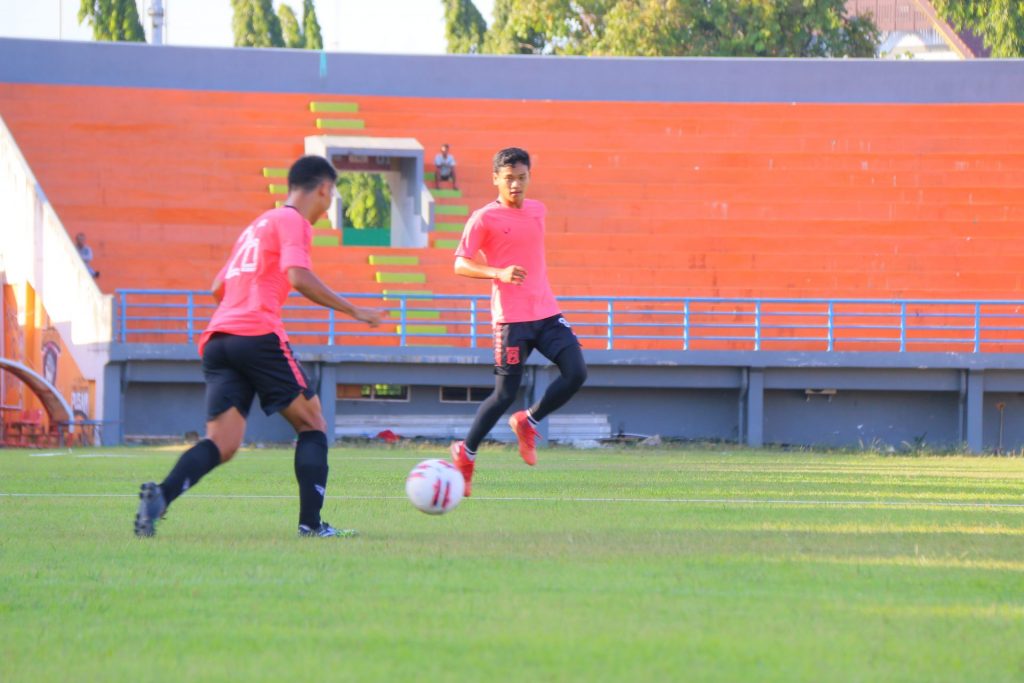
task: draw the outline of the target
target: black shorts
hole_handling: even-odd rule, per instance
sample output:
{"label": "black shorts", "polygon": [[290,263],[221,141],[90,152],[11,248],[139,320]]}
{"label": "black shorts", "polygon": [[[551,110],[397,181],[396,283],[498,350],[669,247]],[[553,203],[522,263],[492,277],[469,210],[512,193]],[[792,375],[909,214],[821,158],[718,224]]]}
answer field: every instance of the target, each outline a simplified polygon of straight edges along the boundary
{"label": "black shorts", "polygon": [[495,326],[493,340],[494,344],[495,374],[502,375],[522,375],[523,367],[530,353],[535,349],[553,362],[562,351],[573,346],[579,346],[579,342],[571,327],[561,313],[538,321],[499,323]]}
{"label": "black shorts", "polygon": [[259,336],[244,336],[215,332],[206,343],[203,354],[202,365],[206,383],[206,403],[207,419],[212,420],[233,406],[245,417],[249,415],[254,396],[258,394],[263,411],[269,416],[287,407],[301,394],[310,399],[317,394],[310,386],[308,377],[294,356],[290,346],[273,333]]}

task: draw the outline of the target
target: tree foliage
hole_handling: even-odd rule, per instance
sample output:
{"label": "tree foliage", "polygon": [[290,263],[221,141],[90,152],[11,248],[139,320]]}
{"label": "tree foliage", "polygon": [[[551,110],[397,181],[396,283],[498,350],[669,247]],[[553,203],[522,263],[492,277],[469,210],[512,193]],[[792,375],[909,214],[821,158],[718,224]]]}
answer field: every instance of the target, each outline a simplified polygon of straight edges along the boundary
{"label": "tree foliage", "polygon": [[145,34],[139,16],[135,0],[81,0],[78,15],[79,24],[87,20],[92,26],[94,40],[101,41],[118,41],[145,42]]}
{"label": "tree foliage", "polygon": [[281,28],[284,45],[289,48],[303,48],[305,41],[298,19],[291,7],[286,4],[281,4],[278,8],[277,13]]}
{"label": "tree foliage", "polygon": [[323,41],[321,33],[321,28],[318,21],[313,0],[304,0],[303,5],[303,28],[304,46],[306,49],[319,50],[323,50]]}
{"label": "tree foliage", "polygon": [[285,47],[280,20],[274,11],[272,0],[231,0],[233,11],[233,20],[234,46],[239,47]]}
{"label": "tree foliage", "polygon": [[338,186],[344,209],[343,226],[347,228],[389,228],[391,224],[391,189],[382,175],[369,173],[343,173],[339,175]]}
{"label": "tree foliage", "polygon": [[449,53],[477,53],[482,51],[487,25],[482,15],[471,0],[441,0],[445,11],[445,16],[447,48]]}
{"label": "tree foliage", "polygon": [[[842,0],[495,0],[493,22],[485,35],[482,52],[505,54],[538,54],[656,56],[874,57],[879,31],[868,17],[849,16]],[[471,6],[473,0],[459,0]]]}
{"label": "tree foliage", "polygon": [[982,38],[985,45],[991,52],[991,56],[997,58],[1017,58],[1024,57],[1024,4],[1018,0],[933,0],[933,4],[939,14],[945,18],[958,30],[969,30]]}

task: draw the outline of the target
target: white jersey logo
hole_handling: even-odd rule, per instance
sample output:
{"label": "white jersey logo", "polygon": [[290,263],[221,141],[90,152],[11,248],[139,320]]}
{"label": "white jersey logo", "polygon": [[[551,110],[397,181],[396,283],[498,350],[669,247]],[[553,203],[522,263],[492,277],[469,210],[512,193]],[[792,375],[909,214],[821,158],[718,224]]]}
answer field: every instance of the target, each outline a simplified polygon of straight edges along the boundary
{"label": "white jersey logo", "polygon": [[258,223],[250,226],[243,232],[238,241],[239,247],[226,272],[225,279],[231,279],[238,276],[242,273],[248,273],[257,271],[258,263],[260,239],[255,236],[255,230],[267,224],[266,218]]}

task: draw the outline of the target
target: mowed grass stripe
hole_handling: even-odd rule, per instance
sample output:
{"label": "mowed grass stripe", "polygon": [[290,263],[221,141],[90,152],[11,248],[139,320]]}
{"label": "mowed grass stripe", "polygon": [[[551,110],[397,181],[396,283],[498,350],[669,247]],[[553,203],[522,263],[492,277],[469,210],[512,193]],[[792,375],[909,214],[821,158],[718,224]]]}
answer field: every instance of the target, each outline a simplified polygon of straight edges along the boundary
{"label": "mowed grass stripe", "polygon": [[[970,508],[1024,508],[1024,503],[1006,503],[982,501],[902,500],[850,500],[726,498],[615,498],[533,497],[526,496],[512,497],[475,496],[472,500],[480,502],[500,502],[523,503],[540,502],[594,504],[622,504],[626,503],[655,504],[749,506],[766,505],[770,506],[871,507],[919,507],[938,508],[947,507]],[[109,493],[44,493],[0,492],[0,497],[23,498],[62,496],[77,498],[136,498],[137,494]],[[294,498],[286,495],[232,494],[209,494],[193,493],[189,499],[224,499],[273,500]],[[340,500],[404,500],[404,496],[364,496],[343,494],[331,496]]]}
{"label": "mowed grass stripe", "polygon": [[[592,681],[740,680],[853,681],[1017,680],[1021,667],[1024,618],[1022,539],[1024,514],[1020,508],[904,505],[906,494],[948,498],[950,472],[986,471],[1000,475],[963,482],[977,502],[1016,493],[1024,502],[1024,460],[940,458],[629,449],[591,452],[543,448],[537,468],[524,467],[513,448],[486,446],[480,451],[473,497],[442,518],[420,514],[403,500],[403,481],[414,460],[447,456],[445,447],[409,445],[395,448],[333,447],[325,519],[362,530],[364,536],[346,541],[295,538],[296,507],[291,449],[244,450],[175,502],[154,539],[136,540],[130,533],[138,483],[164,476],[182,449],[124,449],[130,457],[30,457],[22,451],[0,451],[0,488],[33,496],[0,496],[0,618],[0,679],[13,680],[107,680],[152,679],[154,671],[172,671],[180,680],[275,681],[308,671],[348,680],[509,680]],[[775,505],[762,500],[770,489],[796,500],[820,491],[841,505]],[[658,499],[718,499],[720,490],[758,503],[658,504]],[[851,506],[849,496],[872,499],[888,490],[899,506]],[[810,464],[835,468],[802,478],[793,474]],[[116,497],[78,497],[64,494],[114,493]],[[605,502],[609,498],[635,498],[638,503]],[[938,473],[935,490],[920,487]]]}

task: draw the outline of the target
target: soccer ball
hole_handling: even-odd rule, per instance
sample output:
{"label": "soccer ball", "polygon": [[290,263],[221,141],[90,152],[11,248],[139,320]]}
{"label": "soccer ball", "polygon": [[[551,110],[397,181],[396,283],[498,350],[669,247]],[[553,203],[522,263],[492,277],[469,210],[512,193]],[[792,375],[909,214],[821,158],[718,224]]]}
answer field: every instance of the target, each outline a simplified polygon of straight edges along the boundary
{"label": "soccer ball", "polygon": [[464,495],[465,483],[461,472],[450,462],[438,459],[430,459],[420,463],[413,468],[406,479],[406,493],[412,504],[421,511],[428,514],[443,514],[457,507]]}

